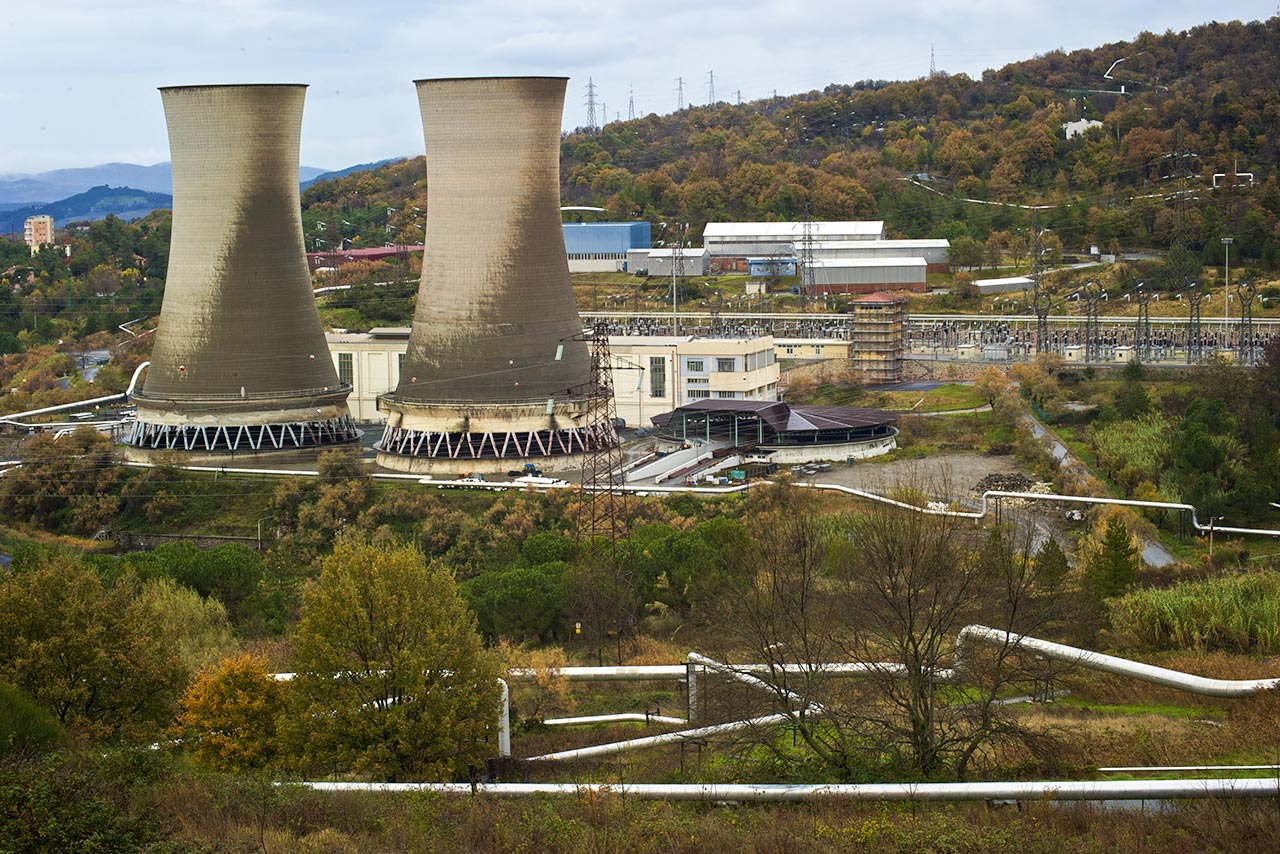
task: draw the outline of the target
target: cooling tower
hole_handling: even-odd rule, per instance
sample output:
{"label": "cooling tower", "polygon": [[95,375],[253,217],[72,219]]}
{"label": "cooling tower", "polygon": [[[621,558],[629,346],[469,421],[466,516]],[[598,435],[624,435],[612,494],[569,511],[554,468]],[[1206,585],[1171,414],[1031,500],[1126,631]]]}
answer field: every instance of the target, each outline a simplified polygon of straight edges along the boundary
{"label": "cooling tower", "polygon": [[359,437],[345,404],[351,386],[340,383],[326,345],[306,265],[299,197],[299,147],[305,85],[239,85],[161,88],[170,142],[173,178],[173,224],[167,280],[151,361],[142,391],[136,394],[137,419],[126,442],[137,448],[219,453],[311,448],[353,441]]}
{"label": "cooling tower", "polygon": [[396,389],[378,400],[389,418],[379,447],[378,464],[415,473],[444,469],[501,470],[524,458],[552,467],[569,465],[572,456],[618,441],[611,424],[589,421],[590,359],[569,278],[559,207],[559,142],[566,78],[484,78],[417,81],[426,148],[428,206],[422,278],[412,332]]}

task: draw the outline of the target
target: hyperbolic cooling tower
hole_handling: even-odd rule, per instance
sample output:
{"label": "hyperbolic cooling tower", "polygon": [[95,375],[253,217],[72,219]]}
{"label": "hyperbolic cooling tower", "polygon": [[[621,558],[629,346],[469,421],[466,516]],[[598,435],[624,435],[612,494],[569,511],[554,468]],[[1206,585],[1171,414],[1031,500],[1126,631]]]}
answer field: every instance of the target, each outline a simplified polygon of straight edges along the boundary
{"label": "hyperbolic cooling tower", "polygon": [[359,438],[345,403],[351,387],[340,383],[329,354],[312,291],[305,256],[299,199],[299,147],[305,85],[239,85],[161,88],[170,140],[174,190],[172,237],[165,293],[150,366],[137,402],[137,419],[127,443],[139,448],[213,452],[299,449],[348,442]]}
{"label": "hyperbolic cooling tower", "polygon": [[512,458],[543,458],[582,453],[618,441],[610,423],[590,423],[590,359],[569,278],[559,207],[559,142],[566,78],[479,78],[417,81],[426,147],[428,210],[422,280],[409,344],[395,391],[378,399],[389,420],[379,446],[378,464],[403,470],[426,471],[465,460],[472,468],[507,468]]}

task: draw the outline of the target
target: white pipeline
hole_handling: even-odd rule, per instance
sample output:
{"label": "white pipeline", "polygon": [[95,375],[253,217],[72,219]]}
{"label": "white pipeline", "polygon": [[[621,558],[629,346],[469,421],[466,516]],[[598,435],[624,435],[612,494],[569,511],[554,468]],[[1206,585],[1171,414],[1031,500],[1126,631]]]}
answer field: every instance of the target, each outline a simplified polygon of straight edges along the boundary
{"label": "white pipeline", "polygon": [[689,723],[685,719],[657,714],[635,712],[546,719],[542,723],[548,725],[557,726],[568,726],[620,722],[663,723],[668,724],[684,724]]}
{"label": "white pipeline", "polygon": [[790,715],[775,714],[751,719],[673,732],[619,742],[529,757],[528,761],[566,761],[618,754],[646,748],[721,735],[761,726],[768,726],[789,720]]}
{"label": "white pipeline", "polygon": [[820,784],[793,785],[779,784],[629,784],[581,783],[395,783],[307,782],[299,784],[318,791],[357,791],[387,793],[432,793],[450,795],[481,795],[510,798],[556,795],[565,796],[609,794],[641,799],[717,802],[810,801],[818,800],[936,802],[1006,800],[1069,801],[1276,798],[1280,793],[1280,778],[1217,778],[1211,779],[1099,781],[1036,781],[939,783]]}

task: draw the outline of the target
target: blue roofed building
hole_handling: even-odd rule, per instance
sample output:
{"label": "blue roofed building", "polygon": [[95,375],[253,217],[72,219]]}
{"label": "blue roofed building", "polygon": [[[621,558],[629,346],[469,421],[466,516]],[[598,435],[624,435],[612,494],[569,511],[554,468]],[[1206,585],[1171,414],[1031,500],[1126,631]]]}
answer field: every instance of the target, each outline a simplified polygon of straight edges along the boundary
{"label": "blue roofed building", "polygon": [[651,247],[651,224],[647,222],[594,222],[590,223],[564,223],[563,227],[566,251],[570,272],[613,272],[625,270],[628,250]]}

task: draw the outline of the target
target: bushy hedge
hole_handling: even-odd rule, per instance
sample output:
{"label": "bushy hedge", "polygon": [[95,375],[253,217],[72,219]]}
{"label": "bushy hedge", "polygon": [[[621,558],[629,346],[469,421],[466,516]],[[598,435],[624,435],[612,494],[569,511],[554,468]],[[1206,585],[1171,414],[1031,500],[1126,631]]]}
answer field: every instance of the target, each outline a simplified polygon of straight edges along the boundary
{"label": "bushy hedge", "polygon": [[1150,648],[1215,650],[1263,654],[1280,653],[1280,574],[1272,572],[1251,572],[1177,584],[1170,588],[1136,590],[1112,602],[1112,622],[1115,629],[1138,645]]}

